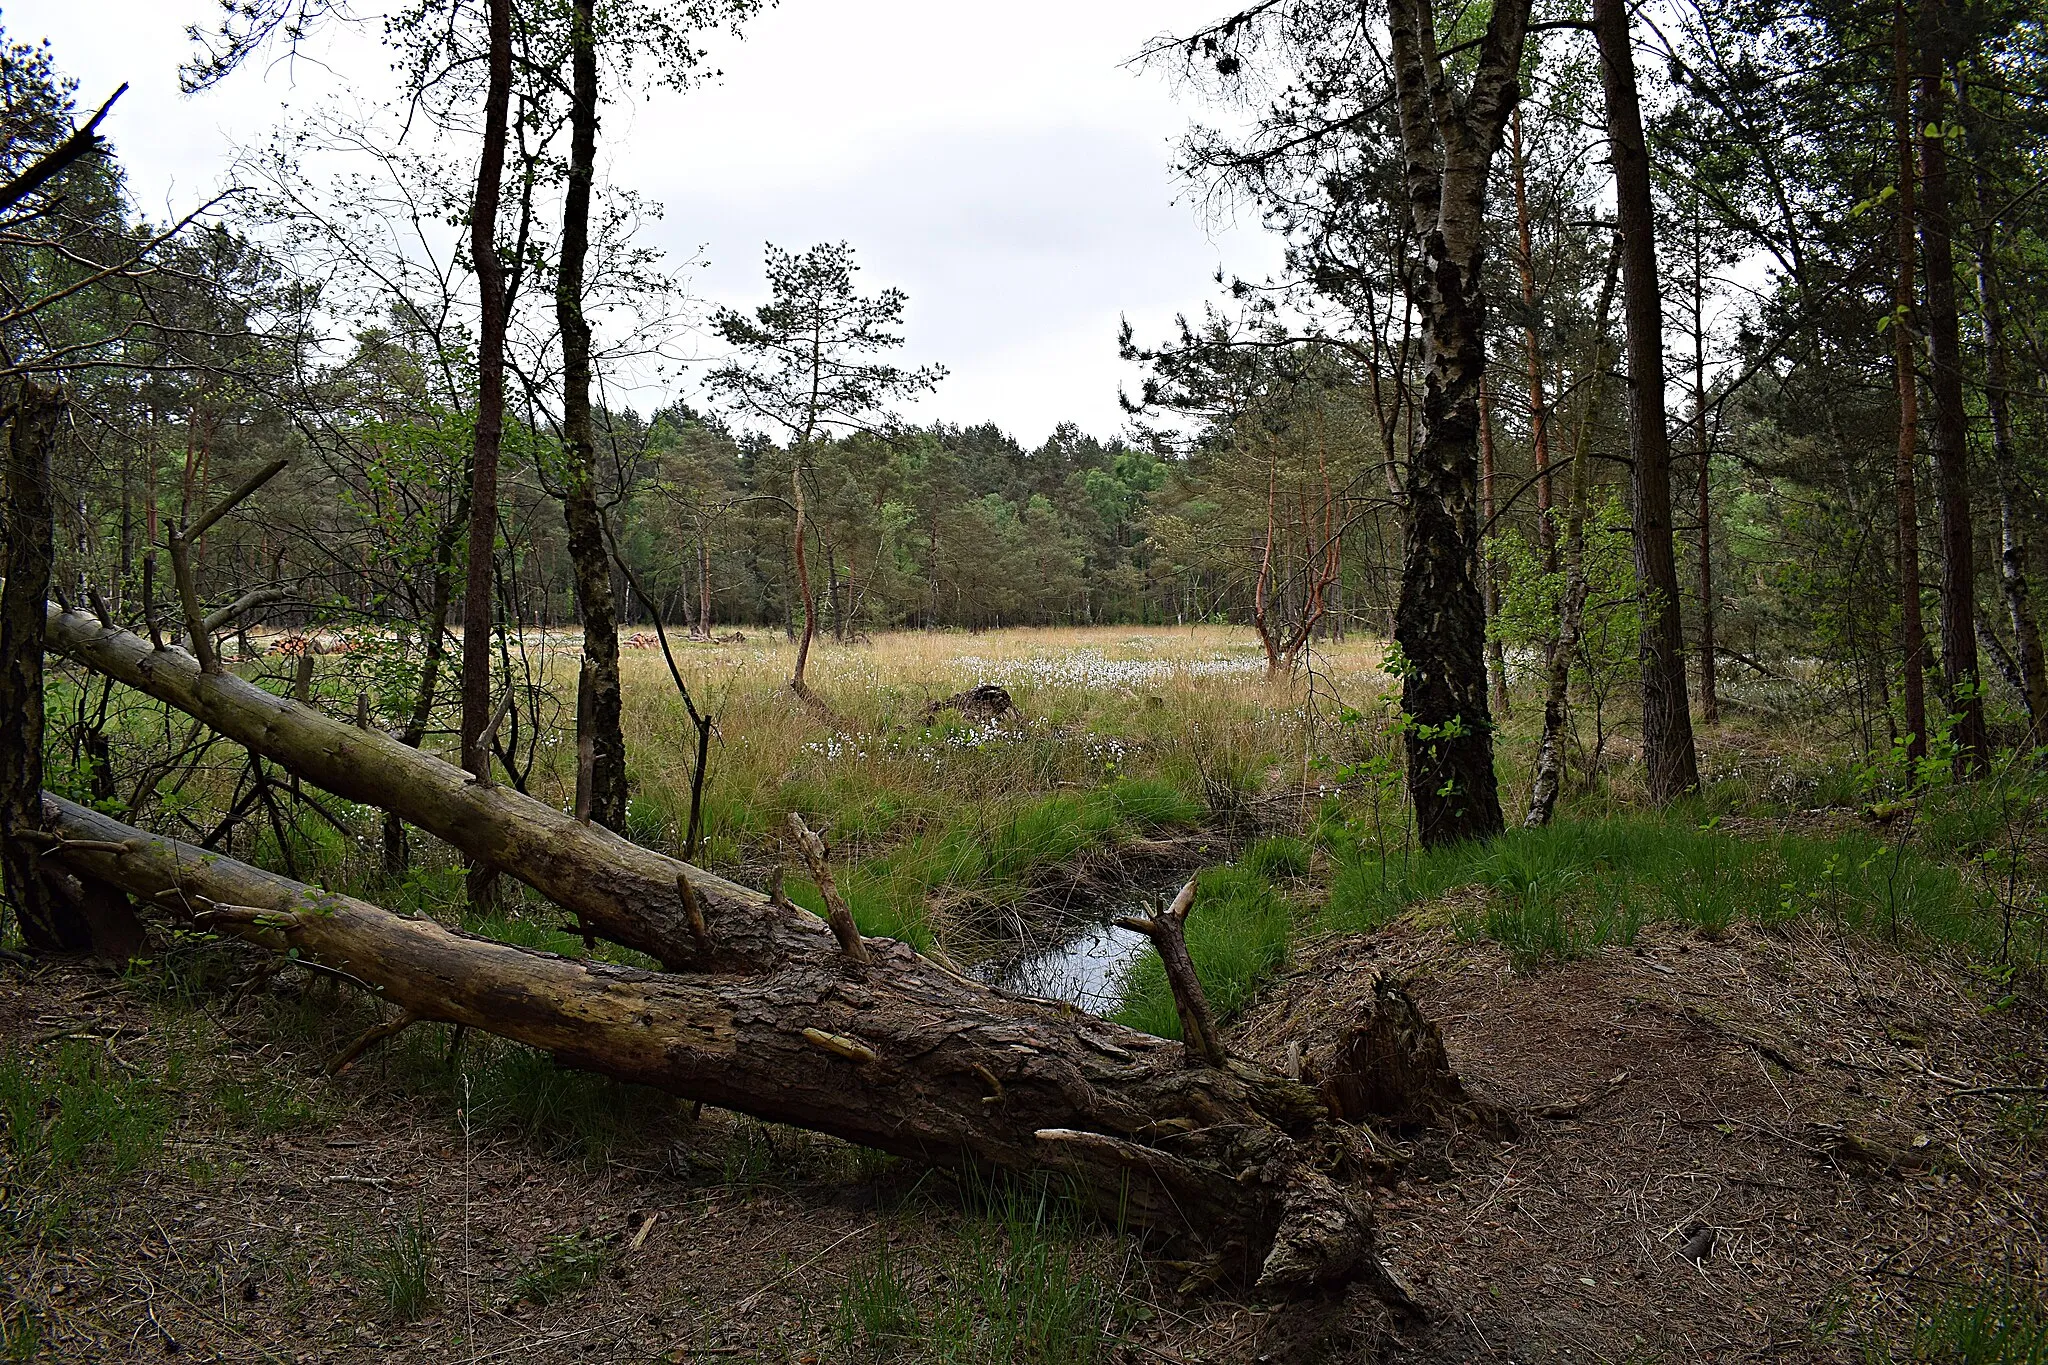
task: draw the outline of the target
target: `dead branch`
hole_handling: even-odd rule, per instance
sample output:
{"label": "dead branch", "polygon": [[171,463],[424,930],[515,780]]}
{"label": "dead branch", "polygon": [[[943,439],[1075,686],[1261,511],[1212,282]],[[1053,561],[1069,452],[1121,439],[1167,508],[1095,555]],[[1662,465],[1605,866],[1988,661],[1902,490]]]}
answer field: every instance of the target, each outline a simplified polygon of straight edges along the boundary
{"label": "dead branch", "polygon": [[1224,1066],[1226,1058],[1214,1017],[1185,943],[1185,923],[1196,898],[1197,880],[1191,877],[1165,910],[1154,916],[1117,919],[1116,925],[1151,937],[1164,967],[1181,1025],[1188,1065]]}
{"label": "dead branch", "polygon": [[823,841],[817,834],[808,828],[798,813],[793,811],[788,814],[788,823],[827,908],[827,921],[842,950],[852,961],[865,965],[872,960],[849,908],[838,890],[831,874]]}

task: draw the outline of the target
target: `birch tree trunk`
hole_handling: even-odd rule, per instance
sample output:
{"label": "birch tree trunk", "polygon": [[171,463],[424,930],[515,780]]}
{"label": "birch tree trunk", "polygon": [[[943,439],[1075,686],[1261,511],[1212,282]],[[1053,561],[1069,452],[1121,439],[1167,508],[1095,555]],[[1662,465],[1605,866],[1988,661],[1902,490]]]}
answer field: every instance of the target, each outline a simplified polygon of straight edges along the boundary
{"label": "birch tree trunk", "polygon": [[1469,90],[1456,90],[1438,54],[1433,11],[1423,0],[1387,0],[1410,224],[1423,252],[1417,305],[1422,315],[1425,362],[1421,436],[1408,465],[1403,501],[1406,543],[1394,634],[1405,663],[1402,698],[1408,783],[1421,842],[1429,848],[1492,835],[1502,828],[1484,653],[1485,613],[1478,572],[1478,401],[1485,368],[1486,299],[1482,279],[1486,198],[1491,163],[1519,95],[1521,58],[1530,0],[1503,0],[1492,9]]}

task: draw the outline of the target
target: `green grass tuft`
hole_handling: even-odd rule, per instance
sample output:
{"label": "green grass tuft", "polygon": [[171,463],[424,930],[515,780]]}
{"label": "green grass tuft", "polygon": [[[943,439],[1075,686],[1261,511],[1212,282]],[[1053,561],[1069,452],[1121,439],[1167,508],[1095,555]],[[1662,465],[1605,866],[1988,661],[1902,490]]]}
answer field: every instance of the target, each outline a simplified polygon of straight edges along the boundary
{"label": "green grass tuft", "polygon": [[1975,1284],[1959,1287],[1940,1300],[1920,1309],[1904,1355],[1889,1351],[1877,1358],[1891,1365],[1925,1361],[1929,1365],[2048,1365],[2048,1307],[2036,1297],[1999,1284]]}
{"label": "green grass tuft", "polygon": [[47,1065],[37,1065],[17,1055],[0,1055],[0,1110],[15,1157],[25,1163],[40,1160],[51,1171],[78,1169],[120,1175],[149,1164],[160,1151],[169,1122],[168,1107],[153,1085],[120,1072],[103,1049],[80,1039],[65,1042]]}
{"label": "green grass tuft", "polygon": [[1818,914],[1859,933],[1963,948],[1990,956],[2000,951],[2000,925],[1983,898],[1959,873],[1902,845],[1851,831],[1831,838],[1785,835],[1755,840],[1647,817],[1614,817],[1508,832],[1484,845],[1464,845],[1385,858],[1336,840],[1339,863],[1321,925],[1340,932],[1375,928],[1419,903],[1449,899],[1460,932],[1500,940],[1525,966],[1583,955],[1609,943],[1631,943],[1643,924],[1655,921],[1689,922],[1711,936],[1740,920],[1766,922],[1796,914]]}
{"label": "green grass tuft", "polygon": [[1304,840],[1283,836],[1257,840],[1247,848],[1239,861],[1243,867],[1261,877],[1274,880],[1306,876],[1311,866],[1311,849]]}
{"label": "green grass tuft", "polygon": [[410,1323],[424,1316],[433,1302],[433,1237],[422,1215],[401,1218],[373,1251],[366,1266],[372,1290],[395,1323]]}
{"label": "green grass tuft", "polygon": [[581,1233],[553,1235],[544,1241],[533,1259],[511,1285],[513,1297],[543,1306],[582,1289],[601,1274],[610,1258],[604,1242]]}
{"label": "green grass tuft", "polygon": [[998,1178],[967,1189],[970,1214],[959,1251],[936,1273],[898,1259],[885,1242],[852,1265],[838,1305],[837,1334],[848,1359],[861,1360],[926,1359],[988,1365],[1092,1365],[1105,1360],[1122,1327],[1127,1303],[1089,1255],[1085,1237],[1086,1216],[1074,1201],[1044,1181]]}

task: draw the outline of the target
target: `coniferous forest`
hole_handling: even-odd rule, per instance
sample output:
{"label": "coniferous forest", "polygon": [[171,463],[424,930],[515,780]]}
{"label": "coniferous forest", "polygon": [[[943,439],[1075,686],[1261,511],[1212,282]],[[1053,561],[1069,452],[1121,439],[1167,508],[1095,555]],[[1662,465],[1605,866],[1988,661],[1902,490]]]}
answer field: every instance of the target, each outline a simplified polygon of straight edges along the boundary
{"label": "coniferous forest", "polygon": [[[154,60],[197,108],[314,62],[351,94],[299,100],[223,160],[217,186],[150,206],[127,85],[91,89],[21,8],[0,19],[0,1284],[4,1360],[1519,1361],[2048,1362],[2048,693],[2038,590],[2048,566],[2048,16],[2021,0],[1252,0],[1157,31],[1110,8],[1058,19],[1114,32],[1126,79],[1170,90],[1182,132],[1160,152],[1186,215],[1260,234],[1270,267],[1190,275],[1171,325],[1134,316],[1095,339],[1106,378],[1044,437],[936,415],[967,367],[920,344],[921,298],[845,240],[715,243],[760,265],[730,298],[661,246],[631,122],[689,117],[777,0],[225,0]],[[876,0],[872,23],[909,32],[917,6]]]}

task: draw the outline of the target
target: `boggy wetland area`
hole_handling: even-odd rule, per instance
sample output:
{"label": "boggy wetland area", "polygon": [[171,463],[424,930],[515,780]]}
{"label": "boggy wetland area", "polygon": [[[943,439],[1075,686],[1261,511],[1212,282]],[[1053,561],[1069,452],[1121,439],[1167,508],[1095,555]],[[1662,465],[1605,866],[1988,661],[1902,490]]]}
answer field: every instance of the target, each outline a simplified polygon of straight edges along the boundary
{"label": "boggy wetland area", "polygon": [[2041,0],[1038,0],[8,0],[0,24],[0,1365],[2048,1365],[2048,166],[2048,11]]}
{"label": "boggy wetland area", "polygon": [[[1513,832],[1482,848],[1420,851],[1402,819],[1381,645],[1356,639],[1321,652],[1314,689],[1268,681],[1263,655],[1237,631],[1209,627],[892,634],[823,657],[813,676],[843,724],[823,731],[787,703],[785,643],[681,644],[678,663],[723,730],[703,820],[706,865],[824,908],[782,831],[792,809],[825,828],[836,884],[865,933],[900,938],[972,975],[1174,1037],[1180,1025],[1150,942],[1110,921],[1156,909],[1192,874],[1198,889],[1185,932],[1233,1054],[1285,1071],[1370,1009],[1378,973],[1405,982],[1475,1104],[1449,1124],[1395,1111],[1364,1121],[1356,1160],[1383,1256],[1417,1303],[1401,1314],[1362,1287],[1288,1303],[1184,1288],[1184,1255],[1047,1178],[947,1169],[564,1068],[537,1051],[423,1021],[330,1074],[330,1066],[387,1012],[347,982],[216,935],[177,932],[123,974],[81,964],[9,973],[0,1095],[9,1118],[7,1260],[17,1316],[67,1359],[382,1360],[1832,1360],[1855,1360],[2002,1309],[1951,1287],[2019,1284],[2038,1254],[2048,1121],[2037,1070],[2048,1019],[2024,965],[2039,937],[1980,855],[2039,834],[2021,787],[1938,789],[1904,813],[1852,786],[1769,690],[1701,737],[1702,791],[1653,813],[1631,792],[1625,741],[1548,829]],[[466,912],[460,862],[429,857],[389,883],[372,836],[298,826],[300,875],[361,888],[466,931],[576,958],[590,952],[559,910],[523,891],[486,922]],[[630,834],[672,848],[688,820],[689,725],[658,651],[627,650],[626,728],[640,763]],[[988,681],[1007,688],[1015,710],[972,722],[928,705]],[[574,780],[561,744],[532,779],[543,796]],[[315,702],[349,694],[341,658],[320,661]],[[1510,725],[1502,768],[1515,773],[1528,749]]]}

